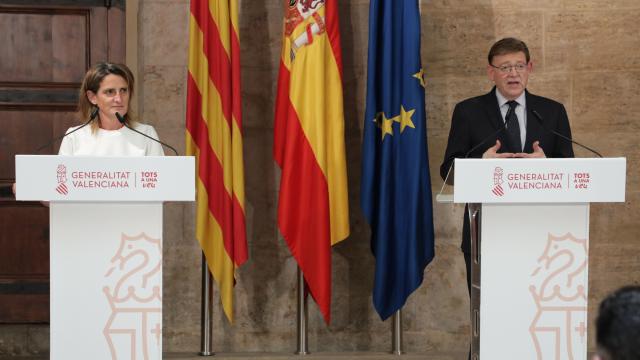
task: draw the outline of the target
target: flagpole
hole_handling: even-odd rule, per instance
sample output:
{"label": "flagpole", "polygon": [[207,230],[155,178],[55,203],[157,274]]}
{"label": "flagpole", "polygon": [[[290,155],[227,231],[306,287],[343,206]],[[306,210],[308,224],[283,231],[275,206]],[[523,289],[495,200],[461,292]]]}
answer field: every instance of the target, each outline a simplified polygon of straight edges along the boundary
{"label": "flagpole", "polygon": [[307,323],[308,319],[306,291],[304,277],[299,265],[297,271],[297,309],[297,349],[296,354],[301,355],[309,355],[307,337]]}
{"label": "flagpole", "polygon": [[403,355],[402,344],[403,340],[402,327],[402,309],[400,309],[393,315],[392,332],[392,349],[391,353],[395,355]]}
{"label": "flagpole", "polygon": [[468,214],[470,222],[471,236],[471,286],[470,290],[471,312],[471,346],[469,358],[473,359],[479,359],[480,345],[480,304],[481,282],[480,276],[481,268],[481,255],[480,251],[481,235],[480,228],[481,208],[480,204],[474,203],[468,203]]}
{"label": "flagpole", "polygon": [[202,356],[212,356],[215,354],[212,350],[213,336],[213,323],[212,319],[213,303],[213,278],[208,268],[208,267],[204,253],[202,256],[202,283],[201,306],[201,347],[199,355]]}

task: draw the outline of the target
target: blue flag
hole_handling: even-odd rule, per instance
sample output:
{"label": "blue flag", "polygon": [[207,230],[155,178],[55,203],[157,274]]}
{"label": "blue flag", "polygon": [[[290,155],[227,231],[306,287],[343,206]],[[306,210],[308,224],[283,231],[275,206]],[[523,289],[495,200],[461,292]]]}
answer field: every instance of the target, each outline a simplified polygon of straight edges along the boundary
{"label": "blue flag", "polygon": [[420,57],[420,15],[417,0],[370,0],[367,95],[364,125],[363,152],[361,183],[361,206],[370,225],[372,234],[371,245],[373,254],[376,260],[373,302],[378,314],[384,320],[403,307],[407,299],[422,283],[424,270],[434,256],[434,231],[432,211],[432,199],[426,138],[424,77]]}

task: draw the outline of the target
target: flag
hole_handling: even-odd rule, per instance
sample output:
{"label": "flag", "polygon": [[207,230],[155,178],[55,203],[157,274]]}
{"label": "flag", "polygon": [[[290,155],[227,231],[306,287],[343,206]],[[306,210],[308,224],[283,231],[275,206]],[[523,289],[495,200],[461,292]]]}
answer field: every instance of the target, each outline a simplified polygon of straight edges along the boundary
{"label": "flag", "polygon": [[420,15],[417,0],[370,0],[367,92],[364,125],[361,185],[361,205],[371,229],[371,248],[376,261],[373,297],[374,307],[383,320],[402,308],[410,294],[421,285],[425,268],[434,256],[434,233],[432,213],[432,200],[426,137],[424,76],[420,58]]}
{"label": "flag", "polygon": [[285,0],[285,14],[283,43],[279,72],[274,131],[274,157],[281,170],[281,176],[278,209],[278,226],[291,252],[303,273],[309,292],[318,305],[326,323],[330,322],[331,284],[331,246],[346,238],[349,233],[347,186],[344,138],[344,124],[342,86],[342,71],[337,0]]}
{"label": "flag", "polygon": [[229,321],[233,321],[233,288],[235,280],[235,268],[243,264],[248,258],[247,252],[244,205],[244,190],[243,149],[240,94],[240,70],[238,26],[238,0],[190,0],[188,73],[187,80],[186,144],[186,154],[196,156],[196,207],[196,237],[202,247],[209,269],[218,285],[224,312]]}

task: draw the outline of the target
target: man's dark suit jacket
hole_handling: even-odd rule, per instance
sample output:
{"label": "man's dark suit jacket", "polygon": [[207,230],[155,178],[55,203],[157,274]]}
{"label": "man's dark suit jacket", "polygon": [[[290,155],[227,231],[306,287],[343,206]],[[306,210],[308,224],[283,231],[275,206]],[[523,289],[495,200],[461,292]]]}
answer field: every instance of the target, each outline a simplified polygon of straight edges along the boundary
{"label": "man's dark suit jacket", "polygon": [[[547,157],[552,158],[565,158],[574,156],[572,144],[551,133],[551,129],[570,138],[571,134],[568,118],[563,105],[550,99],[534,95],[526,91],[526,139],[523,151],[511,148],[506,131],[501,131],[495,136],[490,136],[504,126],[504,122],[499,106],[494,87],[490,92],[484,95],[468,99],[458,103],[454,109],[447,147],[440,171],[441,176],[444,180],[455,158],[463,158],[475,146],[479,147],[469,154],[467,158],[481,158],[484,152],[496,143],[498,138],[502,145],[498,152],[522,152],[529,153],[533,151],[532,144],[538,140]],[[470,245],[470,231],[469,220],[465,210],[463,229],[462,250],[467,253],[471,252]],[[534,110],[540,115],[542,119],[542,125],[532,112]],[[450,176],[454,177],[454,170]],[[485,139],[484,143],[478,146]]]}

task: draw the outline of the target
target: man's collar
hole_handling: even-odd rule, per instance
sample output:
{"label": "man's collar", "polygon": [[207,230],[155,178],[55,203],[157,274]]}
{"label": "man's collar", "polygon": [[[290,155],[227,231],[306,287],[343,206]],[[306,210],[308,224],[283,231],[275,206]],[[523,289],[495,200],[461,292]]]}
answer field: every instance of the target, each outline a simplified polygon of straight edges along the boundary
{"label": "man's collar", "polygon": [[[497,98],[499,106],[501,107],[506,104],[509,100],[501,94],[498,88],[496,86],[495,90],[495,94]],[[518,104],[524,107],[525,107],[526,103],[526,91],[527,90],[523,91],[521,95],[517,98],[515,100]]]}

